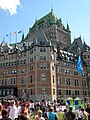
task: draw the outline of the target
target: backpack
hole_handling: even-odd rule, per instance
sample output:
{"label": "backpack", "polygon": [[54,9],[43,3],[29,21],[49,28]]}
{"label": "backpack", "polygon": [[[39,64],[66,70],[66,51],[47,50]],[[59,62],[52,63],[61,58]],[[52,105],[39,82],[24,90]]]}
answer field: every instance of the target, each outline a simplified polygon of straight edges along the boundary
{"label": "backpack", "polygon": [[66,116],[67,120],[74,120],[75,116],[73,112],[69,111],[66,113]]}
{"label": "backpack", "polygon": [[47,114],[48,113],[44,112],[42,113],[42,117],[46,118],[44,119],[47,120],[48,120]]}
{"label": "backpack", "polygon": [[55,120],[58,120],[56,113],[55,115]]}

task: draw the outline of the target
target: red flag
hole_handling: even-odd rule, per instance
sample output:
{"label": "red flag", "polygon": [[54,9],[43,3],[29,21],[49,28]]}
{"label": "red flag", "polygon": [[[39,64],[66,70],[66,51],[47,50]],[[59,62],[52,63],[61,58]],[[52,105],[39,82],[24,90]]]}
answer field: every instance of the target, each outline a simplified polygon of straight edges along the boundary
{"label": "red flag", "polygon": [[13,35],[14,35],[18,32],[14,32]]}

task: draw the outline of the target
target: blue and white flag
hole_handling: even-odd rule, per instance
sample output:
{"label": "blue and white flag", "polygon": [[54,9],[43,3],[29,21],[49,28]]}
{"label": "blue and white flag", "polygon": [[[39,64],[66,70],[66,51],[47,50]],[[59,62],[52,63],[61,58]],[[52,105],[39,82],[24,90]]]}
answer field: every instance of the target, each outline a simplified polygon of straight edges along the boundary
{"label": "blue and white flag", "polygon": [[77,65],[77,71],[81,74],[79,75],[83,75],[83,70],[81,57],[79,55]]}

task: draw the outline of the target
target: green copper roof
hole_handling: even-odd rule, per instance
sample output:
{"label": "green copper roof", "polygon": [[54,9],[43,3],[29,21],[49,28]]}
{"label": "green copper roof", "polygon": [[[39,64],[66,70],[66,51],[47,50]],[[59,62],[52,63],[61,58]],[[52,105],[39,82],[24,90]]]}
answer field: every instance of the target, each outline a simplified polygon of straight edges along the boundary
{"label": "green copper roof", "polygon": [[39,27],[43,24],[43,22],[46,20],[48,26],[51,24],[56,24],[58,20],[58,19],[52,10],[51,12],[46,15],[40,19],[36,21],[32,28],[33,30],[34,26],[35,28],[37,24]]}

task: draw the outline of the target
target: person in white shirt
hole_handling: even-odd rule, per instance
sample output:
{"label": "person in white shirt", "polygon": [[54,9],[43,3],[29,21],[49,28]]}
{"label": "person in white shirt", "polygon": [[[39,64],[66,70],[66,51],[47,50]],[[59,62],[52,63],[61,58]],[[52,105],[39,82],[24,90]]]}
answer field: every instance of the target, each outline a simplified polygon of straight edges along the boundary
{"label": "person in white shirt", "polygon": [[17,108],[16,118],[19,118],[21,114],[21,106],[19,105],[19,101],[16,101],[16,110]]}
{"label": "person in white shirt", "polygon": [[78,109],[78,120],[83,120],[83,113],[81,109],[81,106],[79,106]]}
{"label": "person in white shirt", "polygon": [[17,117],[17,109],[15,105],[15,101],[13,100],[11,100],[10,105],[10,107],[9,118],[13,120]]}

